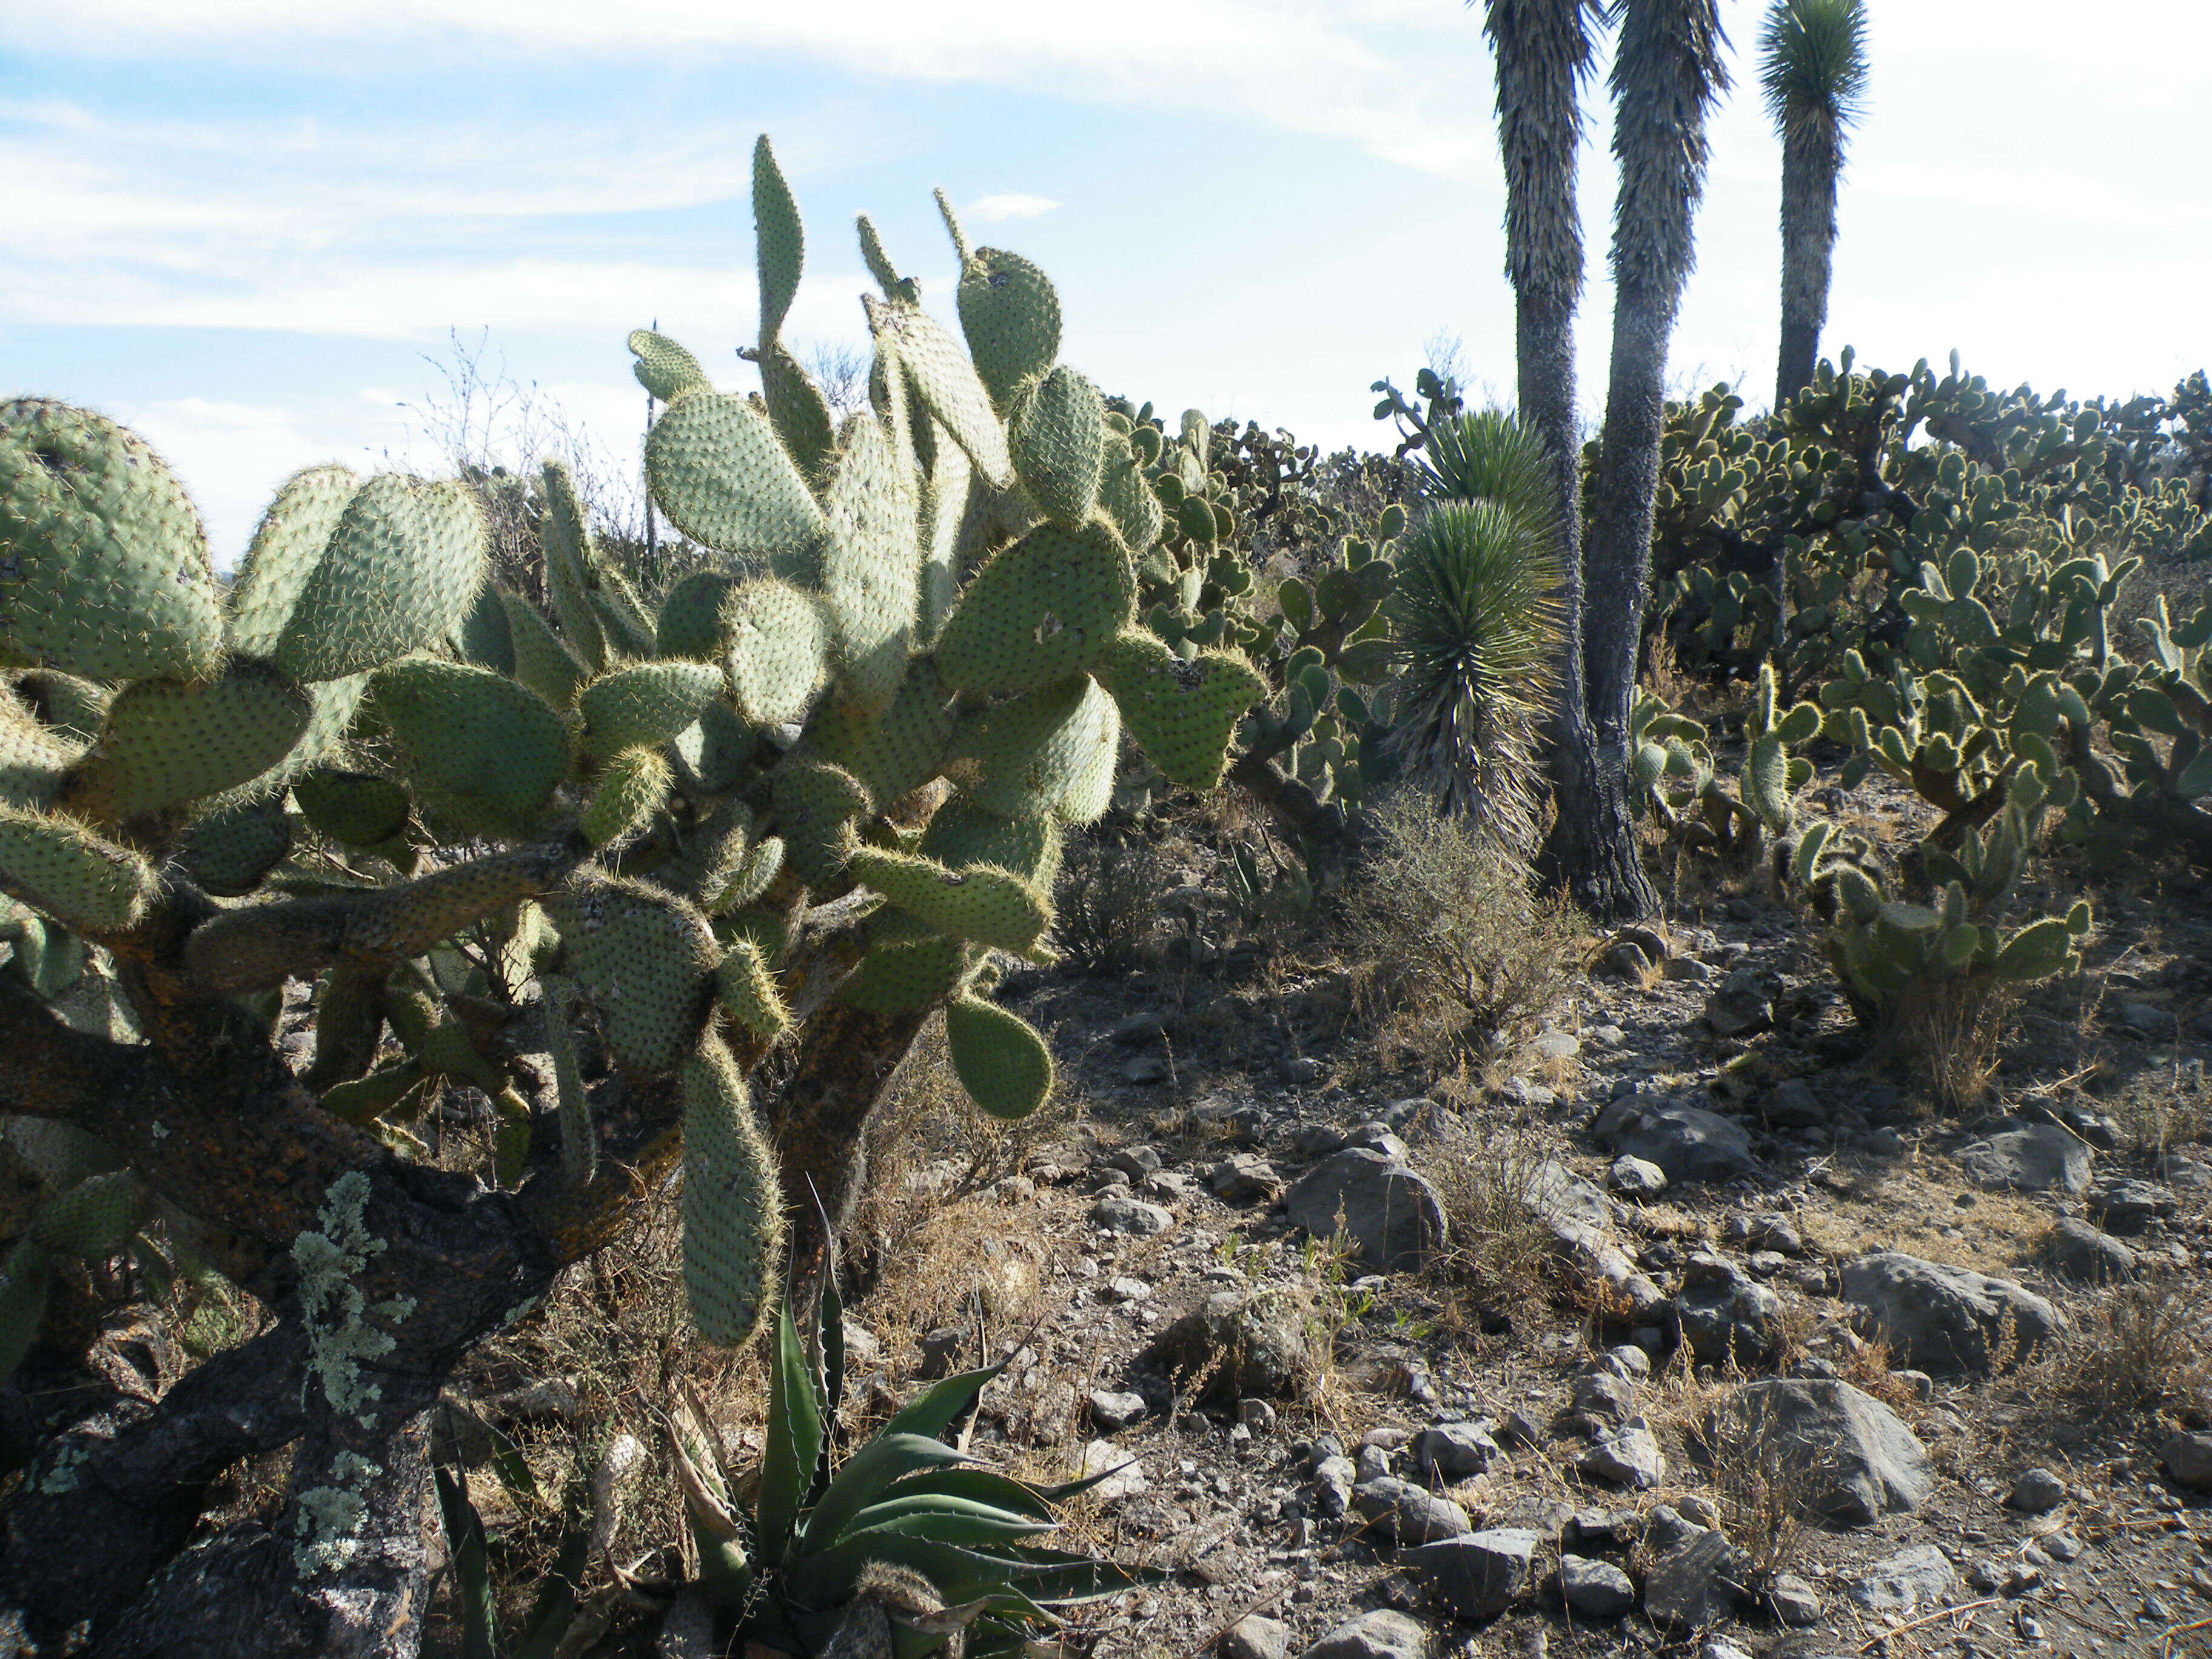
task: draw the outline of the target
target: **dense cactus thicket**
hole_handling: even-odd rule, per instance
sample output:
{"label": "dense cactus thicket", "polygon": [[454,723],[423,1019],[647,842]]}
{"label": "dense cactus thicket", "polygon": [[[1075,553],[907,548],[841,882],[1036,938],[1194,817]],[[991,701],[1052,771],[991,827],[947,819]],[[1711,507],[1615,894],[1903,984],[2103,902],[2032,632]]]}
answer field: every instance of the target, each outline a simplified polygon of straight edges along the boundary
{"label": "dense cactus thicket", "polygon": [[[955,238],[962,341],[926,312],[863,218],[876,353],[869,405],[841,425],[779,337],[801,272],[800,221],[765,142],[756,155],[762,395],[722,392],[674,341],[635,334],[638,378],[665,404],[646,451],[659,507],[720,562],[678,583],[653,614],[598,549],[563,471],[543,478],[546,613],[489,580],[482,513],[463,485],[316,467],[285,485],[227,586],[181,487],[143,442],[94,413],[33,398],[0,404],[0,872],[10,956],[0,978],[0,1108],[43,1195],[0,1284],[0,1357],[19,1369],[3,1429],[21,1480],[6,1506],[0,1611],[23,1639],[98,1654],[411,1652],[426,1601],[427,1411],[461,1357],[542,1298],[557,1273],[618,1235],[681,1165],[685,1287],[703,1337],[742,1343],[775,1297],[789,1218],[799,1261],[853,1198],[869,1113],[926,1021],[942,1010],[954,1069],[986,1112],[1023,1115],[1053,1086],[1043,1039],[989,996],[1001,961],[1044,958],[1062,827],[1106,810],[1124,732],[1164,778],[1209,787],[1259,687],[1247,659],[1188,628],[1164,639],[1138,622],[1137,595],[1215,531],[1203,476],[1164,488],[1160,441],[1059,362],[1059,302],[1028,260]],[[149,1281],[180,1259],[227,1276],[272,1312],[266,1328],[155,1396],[90,1364],[84,1322],[43,1316],[92,1294],[82,1263],[129,1249]],[[243,1458],[291,1449],[280,1510],[209,1526],[210,1485]]]}

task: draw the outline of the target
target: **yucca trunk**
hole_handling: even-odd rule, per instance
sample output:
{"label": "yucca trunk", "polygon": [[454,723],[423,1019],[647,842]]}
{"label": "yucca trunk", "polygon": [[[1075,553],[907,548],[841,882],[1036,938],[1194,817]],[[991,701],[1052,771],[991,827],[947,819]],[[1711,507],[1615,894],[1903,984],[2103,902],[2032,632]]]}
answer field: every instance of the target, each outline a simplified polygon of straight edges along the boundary
{"label": "yucca trunk", "polygon": [[1805,131],[1785,136],[1781,216],[1782,243],[1781,325],[1775,407],[1778,410],[1813,381],[1820,338],[1826,320],[1834,244],[1838,233],[1836,207],[1840,165],[1839,146],[1832,135]]}

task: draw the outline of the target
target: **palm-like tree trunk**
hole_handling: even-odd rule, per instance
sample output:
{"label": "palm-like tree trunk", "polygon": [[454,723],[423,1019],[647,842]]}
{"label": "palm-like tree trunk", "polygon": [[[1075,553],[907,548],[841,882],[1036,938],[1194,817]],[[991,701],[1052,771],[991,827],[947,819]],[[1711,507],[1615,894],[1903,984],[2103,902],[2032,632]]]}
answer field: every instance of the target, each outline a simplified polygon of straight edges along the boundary
{"label": "palm-like tree trunk", "polygon": [[1838,147],[1813,136],[1794,133],[1784,136],[1781,222],[1783,243],[1780,337],[1775,408],[1778,410],[1813,381],[1820,338],[1826,319],[1834,241],[1837,234],[1836,200],[1841,160]]}
{"label": "palm-like tree trunk", "polygon": [[[1624,822],[1629,718],[1647,588],[1668,351],[1684,284],[1693,261],[1692,219],[1708,162],[1705,115],[1728,83],[1716,0],[1628,0],[1612,82],[1616,101],[1615,153],[1620,170],[1612,256],[1617,298],[1607,411],[1584,562],[1588,596],[1583,633],[1589,716],[1596,740],[1599,810],[1610,814],[1620,803]],[[1595,908],[1602,915],[1647,915],[1656,909],[1656,896],[1638,861],[1613,860]]]}
{"label": "palm-like tree trunk", "polygon": [[1826,323],[1837,224],[1836,206],[1847,130],[1859,112],[1867,76],[1863,0],[1773,0],[1761,34],[1762,94],[1783,143],[1781,329],[1775,407],[1778,410],[1812,381],[1820,333]]}

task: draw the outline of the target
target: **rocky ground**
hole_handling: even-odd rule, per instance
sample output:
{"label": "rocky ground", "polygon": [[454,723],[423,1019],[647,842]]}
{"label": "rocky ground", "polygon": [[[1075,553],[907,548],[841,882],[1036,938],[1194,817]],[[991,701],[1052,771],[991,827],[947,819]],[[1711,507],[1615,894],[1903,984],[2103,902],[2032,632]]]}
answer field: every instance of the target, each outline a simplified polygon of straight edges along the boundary
{"label": "rocky ground", "polygon": [[[1789,916],[1743,896],[1717,903],[1658,961],[1601,960],[1494,1087],[1447,1104],[1370,1064],[1344,988],[1327,970],[1239,988],[1236,965],[1159,967],[1111,979],[1038,975],[1012,995],[1058,1043],[1073,1111],[950,1212],[973,1249],[930,1297],[855,1304],[879,1399],[988,1350],[1020,1349],[972,1432],[971,1449],[1028,1474],[1115,1471],[1073,1510],[1078,1540],[1160,1571],[1157,1587],[1077,1613],[1066,1650],[1104,1656],[1693,1653],[1768,1656],[2212,1654],[2212,1425],[2149,1409],[2091,1413],[2080,1406],[2079,1357],[2124,1295],[2179,1321],[2212,1266],[2212,1148],[2203,1145],[2197,936],[2150,895],[2118,905],[2094,973],[2024,1014],[2020,1043],[1978,1117],[1932,1117],[1914,1085],[1874,1071]],[[949,1188],[961,1171],[947,1164],[911,1171],[911,1189]],[[2148,1349],[2152,1364],[2187,1363],[2188,1338]]]}

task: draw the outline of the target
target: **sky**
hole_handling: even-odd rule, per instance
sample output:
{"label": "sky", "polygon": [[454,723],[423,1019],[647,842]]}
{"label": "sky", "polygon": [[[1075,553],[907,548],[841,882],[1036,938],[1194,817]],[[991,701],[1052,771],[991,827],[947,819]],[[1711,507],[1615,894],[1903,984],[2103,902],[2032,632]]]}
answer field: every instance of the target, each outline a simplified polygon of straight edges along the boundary
{"label": "sky", "polygon": [[[1489,64],[1477,14],[1450,0],[1129,0],[1109,7],[988,0],[0,0],[0,389],[100,407],[151,438],[201,503],[218,562],[234,562],[275,485],[303,464],[437,467],[457,338],[528,408],[586,435],[618,479],[635,465],[645,410],[623,338],[655,320],[733,389],[756,383],[734,351],[756,332],[749,154],[770,133],[808,227],[807,278],[785,335],[805,352],[865,343],[854,214],[868,211],[928,304],[949,318],[956,267],[929,194],[941,184],[965,212],[972,241],[1023,252],[1054,276],[1066,318],[1062,356],[1111,392],[1291,429],[1304,441],[1379,447],[1371,382],[1409,384],[1432,343],[1456,338],[1469,383],[1502,398],[1514,383]],[[2118,394],[2164,389],[2212,357],[2212,190],[2202,173],[2202,114],[2212,84],[2212,9],[2197,0],[1870,0],[1870,97],[1849,155],[1826,350],[1899,369],[1954,350],[1994,383]],[[1741,378],[1755,402],[1771,387],[1778,321],[1779,150],[1755,93],[1759,3],[1722,0],[1737,85],[1714,121],[1712,169],[1672,367],[1680,387]],[[1601,83],[1592,88],[1582,190],[1592,274],[1578,334],[1584,401],[1594,416],[1609,344],[1610,124]]]}

